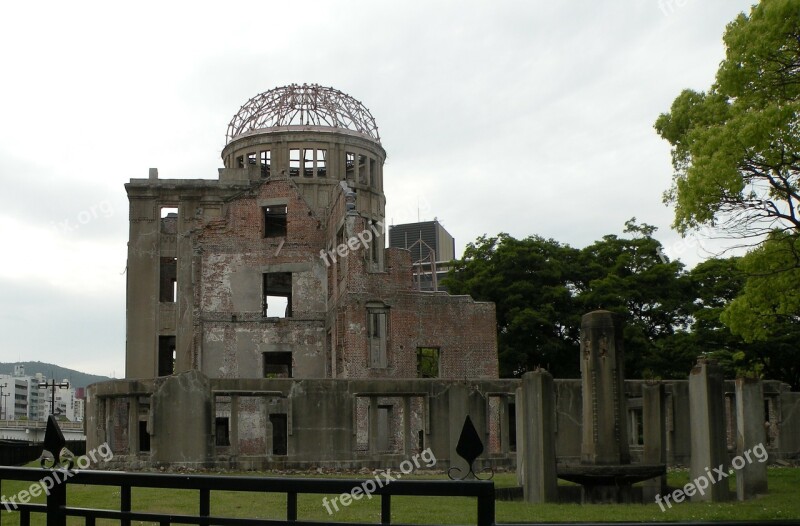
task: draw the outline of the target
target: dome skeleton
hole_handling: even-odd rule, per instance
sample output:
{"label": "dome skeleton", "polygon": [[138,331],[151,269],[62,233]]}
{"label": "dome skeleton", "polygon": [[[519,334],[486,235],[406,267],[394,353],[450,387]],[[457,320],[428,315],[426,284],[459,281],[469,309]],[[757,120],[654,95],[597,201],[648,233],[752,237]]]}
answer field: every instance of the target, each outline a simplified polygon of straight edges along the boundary
{"label": "dome skeleton", "polygon": [[244,104],[228,124],[226,144],[241,135],[261,129],[283,126],[323,126],[351,130],[365,135],[378,142],[380,138],[376,122],[368,109],[357,100],[338,90],[313,84],[291,85],[276,88],[257,95]]}

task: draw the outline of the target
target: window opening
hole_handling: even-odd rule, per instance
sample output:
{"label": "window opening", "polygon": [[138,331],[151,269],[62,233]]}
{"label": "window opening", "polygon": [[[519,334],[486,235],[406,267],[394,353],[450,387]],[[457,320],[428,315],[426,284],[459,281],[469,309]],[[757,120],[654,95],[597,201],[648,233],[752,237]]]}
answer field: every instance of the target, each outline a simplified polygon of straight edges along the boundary
{"label": "window opening", "polygon": [[287,233],[287,205],[272,205],[263,208],[264,218],[264,238],[277,237],[285,237]]}
{"label": "window opening", "polygon": [[287,455],[288,437],[288,423],[287,414],[283,413],[277,414],[270,414],[269,419],[272,425],[272,455]]}
{"label": "window opening", "polygon": [[303,173],[304,177],[312,177],[314,173],[314,149],[303,149]]}
{"label": "window opening", "polygon": [[345,169],[346,180],[351,182],[355,182],[355,154],[352,152],[346,152]]}
{"label": "window opening", "polygon": [[260,163],[261,177],[266,178],[270,176],[271,172],[271,150],[260,151]]}
{"label": "window opening", "polygon": [[289,176],[299,176],[300,170],[300,149],[290,149],[289,164]]}
{"label": "window opening", "polygon": [[267,352],[263,354],[263,362],[264,378],[292,378],[292,352]]}
{"label": "window opening", "polygon": [[147,421],[139,421],[138,426],[139,450],[141,452],[150,452],[150,435],[147,430]]}
{"label": "window opening", "polygon": [[421,347],[417,349],[417,376],[420,378],[435,378],[439,377],[439,349],[432,347]]}
{"label": "window opening", "polygon": [[178,227],[178,208],[174,207],[162,207],[160,210],[160,230],[162,234],[176,234]]}
{"label": "window opening", "polygon": [[215,446],[224,447],[230,446],[230,421],[229,417],[216,417],[215,422]]}
{"label": "window opening", "polygon": [[323,149],[316,149],[316,173],[318,177],[327,177],[327,150]]}
{"label": "window opening", "polygon": [[367,167],[367,156],[360,154],[358,156],[358,182],[365,185],[368,184],[369,178]]}
{"label": "window opening", "polygon": [[177,298],[177,258],[171,257],[160,257],[160,302],[175,302]]}
{"label": "window opening", "polygon": [[263,276],[263,290],[262,313],[263,317],[291,317],[292,313],[292,274],[287,272],[281,273],[265,273]]}
{"label": "window opening", "polygon": [[159,336],[158,341],[158,376],[166,376],[174,374],[176,351],[176,336]]}

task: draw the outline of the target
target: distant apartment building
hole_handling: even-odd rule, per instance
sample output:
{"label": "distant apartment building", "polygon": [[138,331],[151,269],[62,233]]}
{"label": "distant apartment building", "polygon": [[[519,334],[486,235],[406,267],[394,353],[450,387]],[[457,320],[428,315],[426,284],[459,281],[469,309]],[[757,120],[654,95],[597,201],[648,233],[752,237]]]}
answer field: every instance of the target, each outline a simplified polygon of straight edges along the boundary
{"label": "distant apartment building", "polygon": [[[41,372],[31,376],[25,374],[24,365],[15,365],[13,374],[0,374],[0,386],[2,390],[0,401],[0,419],[11,420],[46,420],[51,411],[51,400],[53,400],[54,411],[57,416],[61,416],[71,421],[81,421],[83,416],[83,400],[79,400],[76,396],[74,388],[56,387],[55,396],[52,396],[52,387],[45,387],[49,381]],[[62,384],[68,383],[65,379]]]}

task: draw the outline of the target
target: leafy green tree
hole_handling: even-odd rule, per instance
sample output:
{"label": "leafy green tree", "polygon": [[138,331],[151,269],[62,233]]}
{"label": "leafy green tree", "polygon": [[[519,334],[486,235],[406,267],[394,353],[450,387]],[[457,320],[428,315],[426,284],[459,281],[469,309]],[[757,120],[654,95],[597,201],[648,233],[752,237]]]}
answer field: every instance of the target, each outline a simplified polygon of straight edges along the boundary
{"label": "leafy green tree", "polygon": [[[581,251],[535,235],[518,241],[505,233],[492,238],[484,236],[467,246],[463,259],[457,262],[444,283],[452,294],[469,294],[476,299],[495,302],[497,310],[498,340],[501,375],[505,377],[518,375],[537,366],[544,366],[557,377],[578,377],[580,373],[578,352],[581,315],[592,310],[605,309],[621,313],[626,317],[626,375],[632,378],[639,377],[666,353],[672,352],[670,346],[658,347],[659,342],[672,337],[677,329],[686,325],[690,300],[682,276],[682,264],[662,259],[660,243],[652,237],[654,226],[636,224],[633,219],[626,224],[626,232],[633,235],[630,239],[608,236]],[[684,378],[694,361],[694,355],[679,375]]]}
{"label": "leafy green tree", "polygon": [[675,228],[683,233],[704,225],[719,226],[734,236],[745,237],[760,236],[773,229],[800,231],[800,193],[798,189],[800,170],[800,18],[800,6],[796,0],[761,0],[748,15],[742,14],[729,24],[724,35],[727,56],[718,69],[715,82],[707,92],[683,91],[673,102],[670,112],[660,116],[654,125],[658,133],[672,145],[672,156],[675,172],[672,188],[664,194],[666,202],[675,204]]}
{"label": "leafy green tree", "polygon": [[721,313],[721,320],[731,328],[732,333],[741,337],[753,347],[747,357],[755,361],[766,377],[781,380],[791,384],[795,389],[800,388],[800,359],[798,355],[798,343],[800,339],[800,235],[777,232],[771,233],[765,242],[742,258],[737,269],[746,277],[741,294],[731,301]]}
{"label": "leafy green tree", "polygon": [[586,312],[597,309],[605,309],[622,314],[626,321],[625,332],[626,377],[639,379],[643,376],[685,377],[694,359],[681,371],[664,370],[659,364],[672,364],[673,346],[667,344],[680,329],[686,327],[691,301],[688,287],[682,271],[683,265],[677,261],[668,261],[663,254],[660,243],[652,236],[656,228],[646,224],[636,225],[635,218],[626,222],[625,233],[632,235],[624,239],[610,234],[581,251],[581,261],[586,283],[578,298],[581,311]]}
{"label": "leafy green tree", "polygon": [[496,304],[500,369],[501,377],[517,376],[538,366],[545,367],[557,377],[579,377],[578,336],[580,314],[574,302],[574,296],[577,292],[578,251],[553,240],[534,236],[518,240],[504,233],[494,237],[483,236],[467,246],[463,258],[458,261],[443,284],[454,294],[469,294],[477,300],[492,301]]}

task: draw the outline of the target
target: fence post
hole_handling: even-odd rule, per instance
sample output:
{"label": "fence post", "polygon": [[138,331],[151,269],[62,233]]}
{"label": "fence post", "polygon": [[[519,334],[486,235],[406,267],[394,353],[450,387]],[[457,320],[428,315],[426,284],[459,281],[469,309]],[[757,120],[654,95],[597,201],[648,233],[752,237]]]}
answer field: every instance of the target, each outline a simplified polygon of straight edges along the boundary
{"label": "fence post", "polygon": [[[66,526],[66,516],[64,508],[66,507],[66,496],[67,492],[66,488],[67,480],[57,481],[47,494],[46,502],[47,510],[47,526]],[[53,469],[50,476],[52,476],[57,470]]]}
{"label": "fence post", "polygon": [[495,489],[493,483],[485,492],[481,492],[478,498],[478,513],[477,522],[478,526],[494,526],[495,522]]}

